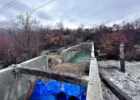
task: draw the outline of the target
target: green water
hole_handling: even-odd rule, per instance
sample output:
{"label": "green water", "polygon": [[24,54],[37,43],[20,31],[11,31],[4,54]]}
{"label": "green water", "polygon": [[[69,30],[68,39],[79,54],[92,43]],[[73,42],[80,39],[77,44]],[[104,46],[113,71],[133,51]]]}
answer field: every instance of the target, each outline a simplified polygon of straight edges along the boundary
{"label": "green water", "polygon": [[81,51],[76,54],[71,58],[69,60],[70,63],[75,63],[88,62],[90,61],[91,53],[90,51],[84,50],[82,51]]}

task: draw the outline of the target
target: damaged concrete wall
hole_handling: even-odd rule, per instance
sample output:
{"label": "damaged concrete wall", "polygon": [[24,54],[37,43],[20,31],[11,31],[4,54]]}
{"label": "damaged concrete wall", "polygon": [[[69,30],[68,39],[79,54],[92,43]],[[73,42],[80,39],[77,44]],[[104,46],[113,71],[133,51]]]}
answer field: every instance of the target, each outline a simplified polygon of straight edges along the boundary
{"label": "damaged concrete wall", "polygon": [[91,50],[92,44],[91,42],[84,42],[86,43],[77,44],[79,45],[72,46],[66,49],[61,52],[61,56],[62,56],[65,62],[66,62],[76,54],[80,51],[83,50],[87,50],[85,49],[90,50]]}
{"label": "damaged concrete wall", "polygon": [[32,79],[32,80],[36,77],[26,75],[22,75],[22,77],[17,78],[13,77],[15,76],[11,73],[13,69],[11,66],[11,68],[7,68],[3,70],[0,71],[0,99],[3,100],[25,100],[26,95],[25,95],[27,91],[27,89],[29,86],[29,80]]}
{"label": "damaged concrete wall", "polygon": [[[33,80],[37,79],[37,77],[30,75],[26,75],[22,74],[21,77],[17,78],[15,78],[13,74],[12,73],[12,72],[14,68],[13,67],[10,67],[0,70],[0,100],[25,100],[26,95],[27,91],[28,88],[30,84],[29,84],[30,82],[28,81]],[[36,58],[35,58],[27,61],[17,65],[21,66],[32,67],[36,68],[40,68],[45,70],[47,66],[46,60],[47,62],[46,56],[41,56]]]}
{"label": "damaged concrete wall", "polygon": [[23,67],[29,68],[28,67],[32,68],[36,68],[42,70],[47,70],[48,66],[48,59],[46,55],[42,55],[44,56],[40,56],[30,60],[26,61],[22,63],[21,64],[22,68]]}

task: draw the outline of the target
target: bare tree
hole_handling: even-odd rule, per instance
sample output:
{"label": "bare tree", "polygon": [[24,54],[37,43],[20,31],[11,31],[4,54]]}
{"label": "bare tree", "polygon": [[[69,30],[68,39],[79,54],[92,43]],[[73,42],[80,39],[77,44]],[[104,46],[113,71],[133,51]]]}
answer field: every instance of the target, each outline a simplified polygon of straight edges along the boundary
{"label": "bare tree", "polygon": [[35,54],[38,52],[38,47],[36,33],[37,28],[39,24],[39,22],[29,14],[26,14],[22,15],[17,16],[17,17],[14,21],[13,19],[13,24],[12,31],[10,32],[14,40],[15,47],[17,52],[15,53],[19,54],[23,54],[24,55],[26,59],[30,58]]}

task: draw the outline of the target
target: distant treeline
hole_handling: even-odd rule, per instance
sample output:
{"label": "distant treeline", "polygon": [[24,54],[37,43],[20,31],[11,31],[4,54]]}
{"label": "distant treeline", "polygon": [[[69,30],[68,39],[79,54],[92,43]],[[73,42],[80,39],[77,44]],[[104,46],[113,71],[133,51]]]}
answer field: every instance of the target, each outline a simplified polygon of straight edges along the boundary
{"label": "distant treeline", "polygon": [[55,49],[72,45],[87,41],[94,41],[95,45],[96,55],[100,60],[105,59],[119,59],[119,45],[122,43],[126,44],[125,45],[125,58],[128,60],[140,60],[140,19],[136,19],[134,22],[123,24],[125,25],[119,25],[115,24],[111,27],[105,26],[106,25],[101,25],[97,27],[89,28],[91,29],[87,28],[80,27],[76,29],[72,29],[64,28],[62,23],[59,23],[57,29],[53,29],[50,27],[44,27],[40,26],[37,20],[31,17],[32,16],[28,14],[26,15],[22,15],[18,16],[16,20],[14,20],[13,25],[14,26],[6,29],[0,29],[0,63],[4,65],[4,67],[6,67],[11,64],[14,63],[18,63],[37,56],[44,50],[49,49]]}

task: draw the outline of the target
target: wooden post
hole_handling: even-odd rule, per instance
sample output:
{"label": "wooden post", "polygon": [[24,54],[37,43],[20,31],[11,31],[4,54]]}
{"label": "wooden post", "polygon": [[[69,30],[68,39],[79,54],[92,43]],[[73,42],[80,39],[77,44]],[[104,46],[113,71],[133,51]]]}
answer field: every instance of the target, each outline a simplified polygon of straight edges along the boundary
{"label": "wooden post", "polygon": [[121,69],[119,69],[123,72],[125,72],[125,63],[124,50],[124,44],[120,44],[120,63]]}

